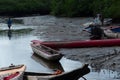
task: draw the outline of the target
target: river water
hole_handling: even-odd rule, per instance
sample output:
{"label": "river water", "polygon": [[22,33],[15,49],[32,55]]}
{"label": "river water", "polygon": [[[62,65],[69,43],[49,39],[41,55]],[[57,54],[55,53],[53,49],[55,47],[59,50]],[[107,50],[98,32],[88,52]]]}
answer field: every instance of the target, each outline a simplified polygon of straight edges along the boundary
{"label": "river water", "polygon": [[[84,64],[79,61],[75,61],[68,59],[67,60],[64,56],[60,61],[61,62],[55,63],[49,62],[44,60],[38,56],[34,54],[33,53],[31,48],[30,45],[31,42],[30,41],[34,39],[38,39],[38,37],[34,35],[33,36],[34,30],[34,28],[39,27],[39,25],[33,26],[35,25],[30,25],[28,26],[22,23],[14,23],[11,28],[11,30],[8,30],[7,24],[3,22],[1,23],[0,24],[0,67],[5,67],[10,65],[11,64],[16,64],[14,65],[21,64],[25,64],[27,66],[26,71],[33,72],[45,72],[49,73],[53,72],[53,69],[60,69],[64,71],[69,71],[77,68],[82,66],[82,64]],[[120,80],[120,79],[116,79],[119,78],[119,73],[115,71],[107,70],[106,69],[96,70],[93,68],[92,68],[89,66],[91,70],[92,71],[88,74],[84,76],[88,80]],[[84,79],[79,79],[82,80]],[[28,18],[30,18],[29,16]],[[42,16],[41,18],[43,18]],[[23,17],[22,19],[24,19]]]}

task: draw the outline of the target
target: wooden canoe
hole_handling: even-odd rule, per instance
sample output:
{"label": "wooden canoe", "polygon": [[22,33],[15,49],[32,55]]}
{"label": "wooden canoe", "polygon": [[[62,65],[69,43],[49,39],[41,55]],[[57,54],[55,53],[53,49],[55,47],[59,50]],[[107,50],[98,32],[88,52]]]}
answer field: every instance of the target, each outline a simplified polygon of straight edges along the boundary
{"label": "wooden canoe", "polygon": [[120,26],[108,26],[104,28],[107,30],[108,30],[108,29],[112,31],[113,32],[118,32],[119,34],[120,30]]}
{"label": "wooden canoe", "polygon": [[112,30],[104,30],[104,34],[109,38],[120,38],[120,33],[116,33],[111,31]]}
{"label": "wooden canoe", "polygon": [[[110,25],[112,23],[112,19],[105,19],[104,22],[105,27],[106,25]],[[89,25],[95,25],[95,22],[90,21],[92,22],[87,22],[82,25],[85,27],[89,27]],[[102,25],[101,23],[100,25]]]}
{"label": "wooden canoe", "polygon": [[59,61],[62,57],[63,55],[58,51],[53,49],[41,44],[35,43],[31,43],[31,47],[33,51],[33,52],[47,60],[52,61]]}
{"label": "wooden canoe", "polygon": [[102,40],[84,40],[70,41],[43,41],[35,40],[31,41],[34,43],[38,43],[52,48],[75,48],[88,47],[105,47],[116,46],[120,46],[120,39],[104,39]]}
{"label": "wooden canoe", "polygon": [[85,27],[89,27],[89,25],[94,25],[94,22],[86,22],[88,23],[84,23],[83,26]]}
{"label": "wooden canoe", "polygon": [[12,66],[0,68],[0,80],[23,80],[23,77],[26,67],[25,65],[10,65]]}
{"label": "wooden canoe", "polygon": [[73,70],[69,72],[64,72],[60,74],[54,75],[56,74],[42,74],[42,73],[38,75],[31,75],[33,74],[29,75],[26,75],[28,80],[77,80],[90,72],[90,69],[88,68],[88,64],[86,64],[81,67],[77,69]]}

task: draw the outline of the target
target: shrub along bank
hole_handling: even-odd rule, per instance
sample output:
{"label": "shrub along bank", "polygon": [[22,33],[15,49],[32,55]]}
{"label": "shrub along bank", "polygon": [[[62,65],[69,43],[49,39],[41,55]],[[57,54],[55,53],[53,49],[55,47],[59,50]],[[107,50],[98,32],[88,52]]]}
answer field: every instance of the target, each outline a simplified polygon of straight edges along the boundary
{"label": "shrub along bank", "polygon": [[98,13],[100,13],[104,15],[104,17],[110,17],[114,19],[120,19],[120,0],[0,0],[0,15],[19,15],[17,16],[28,14],[26,15],[31,14],[51,14],[57,16],[75,17],[82,16],[93,16]]}
{"label": "shrub along bank", "polygon": [[49,0],[0,0],[0,15],[8,15],[19,16],[23,15],[23,16],[27,14],[27,15],[30,14],[49,14],[50,10],[49,12],[50,8],[50,5]]}

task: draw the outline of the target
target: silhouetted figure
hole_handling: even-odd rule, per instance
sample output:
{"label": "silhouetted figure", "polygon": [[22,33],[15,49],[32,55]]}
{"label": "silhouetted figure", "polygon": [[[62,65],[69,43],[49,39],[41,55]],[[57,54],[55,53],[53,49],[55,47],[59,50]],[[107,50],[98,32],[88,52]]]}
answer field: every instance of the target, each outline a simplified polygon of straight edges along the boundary
{"label": "silhouetted figure", "polygon": [[91,25],[91,29],[90,33],[91,33],[90,39],[93,39],[91,40],[96,39],[101,39],[103,35],[103,31],[100,27],[99,25]]}
{"label": "silhouetted figure", "polygon": [[10,29],[12,25],[12,21],[10,17],[7,22],[8,28]]}
{"label": "silhouetted figure", "polygon": [[101,15],[100,13],[99,18],[103,27],[104,24],[104,18],[102,14]]}
{"label": "silhouetted figure", "polygon": [[9,40],[11,40],[12,34],[12,32],[9,28],[8,32],[8,36]]}

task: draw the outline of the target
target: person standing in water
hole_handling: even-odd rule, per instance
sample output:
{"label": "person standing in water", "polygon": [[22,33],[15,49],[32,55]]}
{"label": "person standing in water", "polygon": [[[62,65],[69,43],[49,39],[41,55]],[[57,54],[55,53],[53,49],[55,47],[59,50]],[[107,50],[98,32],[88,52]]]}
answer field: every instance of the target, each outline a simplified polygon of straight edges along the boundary
{"label": "person standing in water", "polygon": [[104,18],[102,14],[97,14],[95,18],[94,19],[94,23],[95,25],[99,25],[103,26],[104,24]]}
{"label": "person standing in water", "polygon": [[103,14],[100,14],[99,18],[100,16],[100,20],[103,27],[104,25],[104,18]]}
{"label": "person standing in water", "polygon": [[7,22],[8,28],[10,29],[12,25],[12,21],[10,17]]}
{"label": "person standing in water", "polygon": [[101,25],[102,24],[100,18],[100,14],[97,14],[94,18],[94,25]]}

